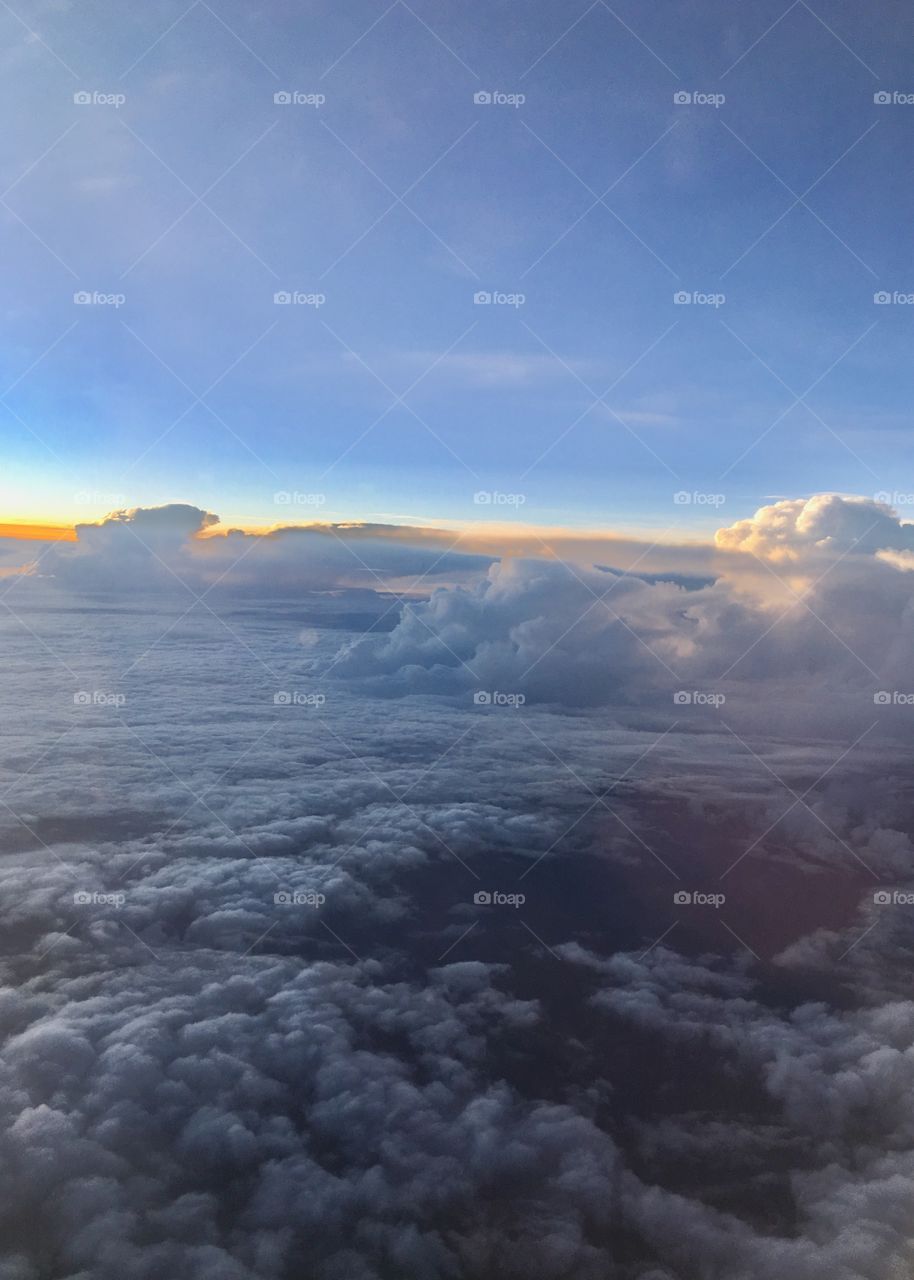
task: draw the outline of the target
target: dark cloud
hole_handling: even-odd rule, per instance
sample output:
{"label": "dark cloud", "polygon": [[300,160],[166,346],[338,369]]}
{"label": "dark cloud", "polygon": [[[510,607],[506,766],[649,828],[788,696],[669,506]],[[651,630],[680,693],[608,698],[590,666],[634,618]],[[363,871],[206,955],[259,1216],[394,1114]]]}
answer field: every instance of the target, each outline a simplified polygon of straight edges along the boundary
{"label": "dark cloud", "polygon": [[[0,1176],[1,1274],[19,1280],[186,1276],[191,1280],[388,1280],[388,1276],[619,1280],[888,1280],[910,1270],[909,1192],[914,1171],[912,933],[908,706],[879,707],[858,658],[901,683],[907,646],[909,576],[875,554],[850,551],[780,624],[775,603],[729,578],[692,586],[546,561],[501,561],[478,583],[440,589],[406,609],[389,635],[341,634],[311,601],[212,594],[212,611],[127,592],[93,595],[114,564],[144,580],[152,551],[175,569],[222,560],[232,538],[199,538],[205,512],[116,516],[74,546],[100,573],[16,582],[2,623],[8,695],[0,806]],[[287,531],[275,541],[292,560],[335,535]],[[676,688],[727,692],[724,705],[673,702]],[[722,906],[675,905],[676,891],[724,893]],[[392,561],[432,552],[382,536]],[[746,651],[745,665],[722,686],[710,678]],[[526,701],[475,700],[477,691],[525,694]],[[521,906],[474,898],[522,893]]]}

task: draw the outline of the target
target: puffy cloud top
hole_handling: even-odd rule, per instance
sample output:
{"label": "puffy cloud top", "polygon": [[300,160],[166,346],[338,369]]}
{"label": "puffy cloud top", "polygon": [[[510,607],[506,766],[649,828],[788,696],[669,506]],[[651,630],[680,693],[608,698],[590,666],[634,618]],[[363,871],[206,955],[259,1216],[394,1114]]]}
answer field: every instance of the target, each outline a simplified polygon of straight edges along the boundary
{"label": "puffy cloud top", "polygon": [[52,573],[69,585],[86,589],[152,587],[176,580],[173,564],[181,557],[189,541],[204,530],[218,523],[218,516],[192,505],[177,503],[150,508],[133,508],[112,512],[101,522],[76,525],[77,541],[55,547],[44,560],[41,571]]}
{"label": "puffy cloud top", "polygon": [[172,503],[156,507],[123,509],[110,513],[102,522],[76,525],[79,539],[90,542],[125,526],[132,526],[137,532],[154,539],[163,538],[170,541],[176,539],[182,540],[220,522],[218,516],[190,504]]}
{"label": "puffy cloud top", "polygon": [[863,497],[826,493],[806,499],[783,500],[759,509],[754,516],[719,530],[715,536],[716,545],[722,549],[742,551],[767,559],[795,561],[819,554],[856,552],[870,555],[883,550],[903,551],[914,549],[914,524],[902,522],[889,504]]}
{"label": "puffy cloud top", "polygon": [[453,536],[441,531],[376,524],[317,524],[283,527],[259,533],[232,529],[204,539],[198,536],[219,523],[219,517],[193,505],[175,503],[153,508],[135,508],[111,513],[100,523],[76,525],[77,541],[56,546],[41,558],[40,571],[77,590],[138,590],[185,586],[199,591],[217,583],[243,590],[289,592],[353,587],[379,589],[403,579],[441,580],[485,571],[492,557],[452,550]]}

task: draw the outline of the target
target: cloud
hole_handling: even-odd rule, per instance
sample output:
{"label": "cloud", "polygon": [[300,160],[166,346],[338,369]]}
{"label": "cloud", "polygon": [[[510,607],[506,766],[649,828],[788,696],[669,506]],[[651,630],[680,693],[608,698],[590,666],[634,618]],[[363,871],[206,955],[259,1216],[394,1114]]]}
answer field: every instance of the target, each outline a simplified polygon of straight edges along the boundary
{"label": "cloud", "polygon": [[60,544],[40,559],[38,570],[59,576],[71,587],[82,590],[148,588],[167,585],[178,581],[176,568],[186,556],[188,544],[197,535],[218,522],[218,516],[187,504],[170,504],[156,508],[137,508],[113,512],[99,523],[84,523],[76,526],[77,542]]}
{"label": "cloud", "polygon": [[[593,705],[620,697],[638,680],[654,685],[657,659],[638,645],[629,627],[615,624],[619,609],[628,610],[638,601],[646,603],[650,588],[635,578],[619,578],[608,586],[605,577],[592,570],[577,572],[555,562],[506,560],[494,565],[478,587],[435,591],[428,602],[410,606],[391,635],[357,641],[338,659],[337,674],[373,678],[378,689],[384,679],[403,690],[453,693],[471,688],[523,692],[538,700],[557,701],[570,705]],[[670,596],[681,593],[674,587],[665,587]]]}
{"label": "cloud", "polygon": [[[889,510],[869,500],[826,495],[804,502],[780,502],[717,534],[727,556],[716,576],[617,570],[558,561],[501,558],[479,582],[434,590],[428,600],[411,602],[390,634],[358,637],[335,656],[334,673],[379,694],[428,693],[466,696],[471,690],[496,690],[563,707],[669,708],[680,692],[688,704],[707,703],[714,694],[734,725],[792,733],[801,712],[810,730],[855,736],[874,723],[874,706],[885,705],[875,722],[890,733],[906,734],[905,705],[914,620],[911,577],[884,547],[904,544],[914,533]],[[789,571],[779,567],[789,556]]]}
{"label": "cloud", "polygon": [[805,499],[783,500],[761,508],[753,516],[718,531],[714,540],[721,549],[746,552],[763,558],[789,562],[847,554],[872,555],[879,551],[914,551],[914,523],[901,521],[888,503],[865,498],[829,493]]}
{"label": "cloud", "polygon": [[[738,1071],[747,1091],[753,1079],[775,1106],[768,1124],[706,1129],[703,1116],[695,1116],[687,1137],[696,1154],[724,1170],[742,1148],[762,1172],[757,1194],[777,1196],[777,1167],[793,1166],[790,1183],[797,1216],[796,1228],[788,1237],[753,1231],[737,1218],[663,1189],[631,1187],[627,1203],[633,1218],[673,1265],[715,1267],[723,1274],[749,1274],[771,1280],[782,1274],[818,1280],[830,1274],[852,1279],[879,1280],[910,1264],[910,1233],[900,1207],[914,1171],[908,1099],[914,1065],[914,1005],[905,1000],[844,1014],[821,1003],[801,1005],[787,1017],[760,1000],[750,979],[709,960],[689,961],[663,946],[638,959],[624,954],[604,959],[573,945],[562,950],[566,958],[602,976],[591,1006],[618,1021],[634,1022],[662,1040],[670,1051],[684,1056],[706,1047],[726,1073]],[[649,1121],[641,1129],[656,1165],[683,1158],[685,1133],[675,1124]]]}
{"label": "cloud", "polygon": [[[689,682],[715,680],[740,656],[751,653],[750,667],[758,669],[761,655],[752,651],[776,614],[734,595],[727,584],[706,586],[604,573],[547,561],[504,560],[491,567],[486,579],[476,587],[439,589],[425,602],[411,603],[390,635],[357,639],[335,659],[336,675],[366,680],[374,690],[455,693],[475,688],[520,692],[531,700],[574,706],[672,704],[673,694]],[[774,638],[765,646],[769,657],[781,648]]]}
{"label": "cloud", "polygon": [[[77,590],[131,590],[177,586],[183,581],[198,591],[214,584],[240,590],[414,589],[438,584],[479,581],[496,559],[561,560],[589,581],[593,571],[634,576],[646,582],[678,584],[693,591],[722,581],[762,599],[772,585],[752,557],[797,569],[876,558],[891,568],[906,568],[914,550],[914,525],[902,522],[888,506],[869,499],[824,493],[808,500],[784,500],[760,509],[755,516],[718,530],[714,545],[648,543],[602,530],[590,535],[481,521],[463,530],[360,522],[315,522],[284,525],[260,532],[219,527],[218,516],[185,503],[117,511],[98,522],[76,525],[76,541],[29,545],[11,538],[3,550],[13,572],[32,555],[37,571]],[[609,552],[620,567],[609,569],[602,558]]]}
{"label": "cloud", "polygon": [[[501,1022],[505,1036],[524,1028],[536,1010],[498,992],[495,973],[482,964],[458,963],[432,973],[425,991],[388,979],[376,963],[346,966],[257,959],[238,974],[234,960],[197,953],[162,972],[131,968],[109,983],[103,1003],[81,990],[78,978],[59,981],[50,1000],[20,989],[18,1031],[11,1036],[0,1106],[0,1146],[16,1173],[4,1185],[5,1238],[19,1253],[24,1280],[38,1276],[42,1254],[68,1274],[154,1276],[164,1269],[195,1277],[267,1278],[291,1275],[307,1250],[309,1275],[377,1277],[394,1266],[415,1275],[498,1270],[504,1275],[549,1274],[576,1262],[582,1275],[598,1280],[602,1254],[588,1239],[609,1189],[614,1159],[612,1142],[568,1107],[525,1103],[507,1086],[485,1081],[484,1038]],[[487,1225],[474,1208],[498,1186],[502,1206]],[[230,1180],[237,1209],[226,1222],[220,1208]],[[382,1047],[391,1036],[401,1043],[396,1056]]]}
{"label": "cloud", "polygon": [[[896,1061],[914,1020],[887,1010],[870,1018],[814,1007],[768,1008],[742,961],[677,955],[663,945],[644,957],[550,937],[550,953],[517,924],[505,940],[506,964],[482,958],[464,935],[471,924],[498,940],[506,925],[470,903],[477,882],[441,841],[491,882],[502,858],[551,852],[571,886],[589,854],[626,862],[616,840],[577,848],[560,840],[593,799],[516,718],[497,725],[466,710],[332,698],[316,720],[292,705],[277,722],[255,694],[243,644],[215,663],[210,648],[183,634],[148,661],[119,722],[92,707],[8,796],[45,842],[3,857],[0,921],[9,943],[0,992],[0,1167],[7,1172],[0,1214],[10,1274],[37,1280],[52,1260],[62,1273],[111,1280],[124,1274],[291,1280],[306,1252],[314,1280],[408,1275],[604,1280],[624,1236],[631,1261],[619,1275],[684,1280],[711,1262],[724,1274],[872,1277],[904,1248],[893,1222],[902,1198],[881,1198],[876,1164],[864,1145],[848,1147],[863,1118],[906,1141],[907,1063]],[[529,723],[585,779],[624,773],[655,737],[539,711]],[[732,749],[680,739],[622,809],[653,842],[651,811],[679,758],[700,797]],[[632,1147],[627,1137],[631,1062],[688,1062],[657,1095]],[[740,1093],[740,1129],[695,1112],[687,1093],[707,1078],[714,1108],[717,1071]],[[273,903],[276,885],[326,891],[326,907]],[[74,887],[124,890],[123,905],[73,905]],[[799,1231],[777,1209],[789,1174],[801,1189]],[[566,1077],[555,1069],[558,1016],[573,1037]],[[243,642],[258,647],[283,614],[247,622]],[[134,835],[109,829],[112,815],[144,804]],[[579,910],[554,900],[542,918],[579,928]],[[866,1209],[867,1228],[855,1237],[834,1202]],[[701,837],[683,820],[676,839],[685,850]],[[546,892],[532,875],[522,882],[531,906]],[[769,779],[763,765],[744,754],[745,777]],[[770,1206],[764,1231],[752,1222],[757,1197]],[[739,1193],[722,1204],[722,1169]],[[84,628],[90,613],[59,625]],[[7,812],[4,837],[18,829]]]}
{"label": "cloud", "polygon": [[239,591],[266,592],[409,587],[414,579],[438,581],[484,571],[492,558],[450,549],[456,539],[441,531],[372,524],[319,524],[279,527],[259,534],[230,529],[215,534],[218,516],[186,504],[172,504],[114,512],[99,523],[77,525],[77,541],[53,548],[37,562],[36,571],[54,577],[62,586],[79,591],[104,590],[129,591],[188,587],[196,591],[220,585]]}
{"label": "cloud", "polygon": [[[377,1280],[388,1274],[536,1280],[689,1280],[697,1274],[814,1280],[881,1280],[909,1269],[914,1019],[906,990],[914,949],[914,907],[877,905],[873,885],[904,886],[910,868],[909,707],[874,705],[871,679],[847,645],[900,681],[909,667],[910,579],[871,552],[843,559],[789,614],[727,573],[706,582],[523,558],[450,566],[467,577],[411,604],[389,635],[365,636],[311,624],[306,647],[293,583],[341,582],[340,565],[371,548],[391,572],[443,555],[448,541],[362,526],[221,535],[198,508],[112,517],[71,547],[95,572],[59,565],[53,582],[23,580],[4,630],[10,691],[0,822],[0,1163],[2,1268],[17,1280],[43,1276],[293,1280],[304,1264],[316,1280]],[[151,576],[150,545],[174,570],[207,584],[244,551],[264,594],[188,615],[166,598],[99,601],[81,583],[116,582],[124,593]],[[721,911],[673,914],[673,888],[720,888],[720,873],[737,860]],[[724,707],[673,703],[676,688],[727,692]],[[477,905],[476,891],[523,890],[522,908]],[[526,693],[522,705],[475,704],[477,688]],[[124,704],[73,702],[78,689],[122,692]]]}

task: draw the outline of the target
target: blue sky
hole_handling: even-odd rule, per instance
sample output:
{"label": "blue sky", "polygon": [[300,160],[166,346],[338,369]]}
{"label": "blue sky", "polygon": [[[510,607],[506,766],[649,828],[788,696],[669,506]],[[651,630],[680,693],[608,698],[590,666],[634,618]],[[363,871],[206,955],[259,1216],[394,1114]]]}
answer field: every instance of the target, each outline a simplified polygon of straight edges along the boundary
{"label": "blue sky", "polygon": [[[33,4],[0,15],[7,120],[0,161],[7,260],[2,318],[3,506],[10,519],[96,519],[111,507],[185,500],[254,525],[316,514],[274,502],[277,491],[322,495],[321,517],[455,522],[497,516],[542,524],[703,534],[720,523],[718,508],[672,502],[675,491],[724,495],[728,522],[776,497],[830,490],[866,494],[909,489],[912,305],[874,303],[874,294],[914,295],[909,243],[914,188],[902,164],[914,122],[914,103],[874,103],[874,93],[914,94],[903,7],[689,4],[492,4],[472,9],[435,3],[180,4],[127,13],[115,4]],[[478,491],[523,495],[523,504],[494,509],[473,502]],[[325,297],[323,305],[273,303],[278,290]],[[524,295],[522,305],[473,303],[476,292]],[[321,105],[273,102],[284,91],[325,97]],[[477,93],[524,95],[522,104],[474,102]],[[75,305],[76,291],[125,300]],[[675,303],[677,292],[725,301]],[[675,93],[726,98],[675,103]]]}

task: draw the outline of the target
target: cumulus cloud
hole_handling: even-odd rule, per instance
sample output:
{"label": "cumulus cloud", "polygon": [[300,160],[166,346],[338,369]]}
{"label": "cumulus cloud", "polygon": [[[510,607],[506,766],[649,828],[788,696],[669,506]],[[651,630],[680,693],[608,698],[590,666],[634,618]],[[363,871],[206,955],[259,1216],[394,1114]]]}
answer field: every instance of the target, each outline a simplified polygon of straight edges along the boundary
{"label": "cumulus cloud", "polygon": [[[846,554],[826,542],[833,567],[799,605],[754,594],[727,569],[710,580],[529,559],[459,558],[447,571],[462,578],[411,604],[385,636],[312,626],[303,645],[294,584],[347,584],[353,550],[375,570],[421,572],[449,545],[411,532],[342,527],[221,536],[205,512],[184,507],[115,515],[55,552],[54,581],[28,583],[0,624],[10,685],[0,818],[0,1153],[2,1274],[16,1280],[183,1276],[195,1280],[380,1280],[383,1276],[619,1280],[884,1280],[911,1270],[909,1207],[914,1167],[914,1018],[906,989],[914,950],[914,907],[876,901],[876,890],[909,884],[911,809],[906,783],[912,707],[874,704],[874,679],[903,680],[910,664],[910,577],[882,559],[888,533]],[[189,616],[171,601],[97,601],[99,585],[147,582],[169,569],[208,585],[238,552],[267,594]],[[726,907],[674,909],[674,890],[724,887]],[[726,692],[725,704],[674,703],[675,691]],[[484,901],[498,888],[525,894],[521,907]],[[524,693],[526,702],[475,701],[476,691]]]}
{"label": "cumulus cloud", "polygon": [[[436,590],[427,601],[409,604],[390,635],[358,638],[334,659],[334,672],[378,693],[433,692],[454,695],[475,689],[513,691],[532,701],[569,706],[670,706],[677,693],[700,694],[703,704],[714,691],[728,699],[734,715],[752,716],[754,706],[769,717],[795,712],[797,697],[814,721],[824,726],[832,716],[849,726],[870,714],[877,690],[906,688],[906,658],[911,639],[909,578],[875,562],[868,582],[860,583],[849,573],[832,576],[804,596],[786,591],[776,600],[753,599],[728,580],[690,590],[669,582],[645,582],[631,575],[609,580],[595,572],[548,562],[500,561],[479,586]],[[767,683],[770,701],[761,703],[758,693]]]}
{"label": "cumulus cloud", "polygon": [[[704,1128],[705,1116],[695,1116],[689,1135],[667,1121],[645,1124],[642,1134],[657,1162],[680,1160],[689,1148],[725,1166],[746,1143],[748,1156],[769,1173],[758,1188],[770,1197],[778,1195],[776,1168],[795,1165],[790,1179],[798,1227],[789,1237],[754,1232],[737,1218],[654,1187],[648,1195],[634,1191],[629,1202],[634,1217],[661,1245],[666,1258],[691,1270],[696,1264],[712,1274],[772,1277],[787,1274],[813,1280],[829,1275],[877,1280],[909,1269],[914,1249],[900,1204],[914,1171],[908,1093],[914,1061],[914,1005],[906,999],[843,1014],[821,1002],[799,1005],[787,1016],[766,1001],[749,977],[706,958],[692,962],[663,946],[640,958],[627,955],[603,958],[571,945],[562,954],[603,979],[590,1002],[606,1016],[634,1022],[686,1053],[710,1045],[718,1063],[739,1064],[747,1091],[751,1078],[774,1105],[766,1124],[751,1125],[748,1130]],[[883,961],[891,964],[891,948],[883,948]]]}
{"label": "cumulus cloud", "polygon": [[76,525],[77,541],[50,548],[37,562],[33,571],[50,576],[66,588],[83,591],[136,591],[187,587],[195,591],[224,586],[236,591],[268,593],[355,588],[373,590],[411,586],[411,580],[448,581],[485,570],[492,557],[451,550],[456,538],[440,531],[371,524],[317,524],[281,527],[259,533],[230,529],[214,533],[219,517],[184,503],[153,508],[136,508],[112,513],[99,523]]}
{"label": "cumulus cloud", "polygon": [[[565,533],[546,541],[536,530],[450,530],[362,523],[319,523],[280,526],[260,533],[218,527],[218,516],[187,504],[116,511],[100,522],[78,524],[76,541],[44,546],[35,570],[76,589],[139,589],[186,582],[197,590],[216,583],[241,590],[290,590],[403,587],[418,578],[430,585],[478,580],[498,558],[555,559],[561,554],[586,576],[596,572],[697,591],[725,580],[758,592],[757,574],[745,553],[789,568],[877,558],[888,565],[907,568],[914,551],[914,525],[901,520],[888,504],[865,498],[823,493],[810,499],[784,500],[758,510],[753,517],[718,530],[714,546],[648,546],[610,536],[574,538]],[[632,569],[609,569],[596,558],[608,546],[631,557]],[[21,565],[27,558],[14,538],[7,553]],[[598,595],[607,589],[591,584]]]}
{"label": "cumulus cloud", "polygon": [[83,523],[76,526],[77,542],[56,545],[36,565],[37,572],[59,576],[75,590],[150,588],[176,582],[176,567],[186,555],[190,540],[207,528],[218,522],[218,516],[187,504],[171,504],[156,508],[137,508],[113,512],[99,523]]}
{"label": "cumulus cloud", "polygon": [[[643,956],[550,937],[551,952],[514,923],[505,964],[451,948],[482,915],[470,898],[478,884],[454,853],[492,881],[494,853],[561,856],[566,887],[579,872],[561,838],[586,808],[589,795],[516,718],[498,727],[466,710],[330,700],[316,721],[296,707],[265,736],[262,704],[245,698],[244,652],[221,674],[183,638],[151,667],[157,704],[127,701],[122,732],[100,707],[74,723],[73,739],[21,779],[10,799],[44,840],[4,857],[3,932],[12,945],[2,963],[0,1108],[5,1262],[10,1274],[33,1280],[49,1271],[101,1280],[129,1274],[291,1280],[306,1263],[315,1280],[406,1275],[603,1280],[610,1267],[626,1280],[754,1274],[877,1280],[882,1266],[905,1257],[896,1200],[881,1199],[878,1161],[851,1139],[862,1121],[899,1148],[892,1177],[905,1176],[910,1017],[766,1004],[744,961],[677,955],[664,944]],[[587,780],[607,764],[607,723],[563,722],[544,710],[531,724]],[[695,775],[727,758],[715,745],[679,741],[623,811],[648,835],[650,797],[683,757],[698,796],[709,791]],[[629,1140],[632,1065],[657,1063],[666,1093]],[[759,1230],[751,1206],[780,1200],[788,1172],[800,1188],[800,1228],[779,1211]],[[629,740],[613,731],[614,776],[638,761],[654,735]],[[326,891],[326,909],[273,903],[276,886]],[[141,793],[147,810],[139,830],[125,835],[105,823]],[[125,891],[122,905],[73,905],[74,886]],[[739,1090],[742,1132],[734,1132],[715,1075]],[[567,1081],[555,1068],[558,1018],[573,1038]],[[870,1227],[852,1236],[850,1207],[866,1208]],[[459,879],[462,906],[443,893],[448,866]],[[95,838],[74,840],[72,823],[83,814]],[[438,911],[443,938],[430,950],[425,939]],[[764,779],[765,768],[747,756],[744,769]],[[534,875],[522,881],[532,904],[538,895]],[[547,919],[560,920],[567,907],[551,901]],[[721,1192],[721,1168],[740,1195]],[[680,844],[699,837],[680,822]]]}
{"label": "cumulus cloud", "polygon": [[[554,562],[509,560],[497,563],[478,587],[434,591],[429,601],[406,609],[397,628],[383,640],[373,637],[358,641],[340,658],[336,669],[341,676],[384,677],[401,690],[455,692],[471,688],[517,690],[571,704],[601,702],[620,694],[637,669],[648,673],[647,656],[639,655],[624,628],[613,629],[609,605],[589,608],[607,589],[605,581],[594,571],[577,574]],[[617,606],[643,594],[644,585],[636,579],[618,580]],[[384,688],[382,680],[375,680],[375,688]]]}
{"label": "cumulus cloud", "polygon": [[[60,1274],[230,1276],[247,1279],[294,1275],[304,1255],[314,1277],[379,1276],[393,1266],[410,1274],[468,1273],[557,1274],[576,1263],[582,1275],[598,1278],[602,1254],[591,1242],[615,1164],[612,1142],[568,1107],[525,1103],[507,1085],[486,1082],[484,1045],[499,1025],[508,1037],[536,1019],[536,1007],[498,992],[498,974],[478,963],[457,963],[435,971],[424,992],[387,978],[377,962],[344,967],[258,958],[237,972],[233,963],[203,953],[174,958],[168,969],[129,969],[106,983],[102,999],[76,977],[59,984],[50,1000],[25,984],[7,1007],[9,1034],[0,1108],[5,1156],[4,1235],[22,1278],[37,1277],[52,1259]],[[497,1191],[501,1207],[485,1222],[474,1207]],[[229,1188],[236,1207],[228,1221],[220,1209]]]}
{"label": "cumulus cloud", "polygon": [[718,531],[714,540],[720,549],[741,551],[776,561],[794,562],[813,557],[822,558],[848,554],[871,555],[879,551],[914,551],[914,524],[900,520],[889,503],[866,498],[828,493],[805,499],[784,500],[761,508],[753,516]]}

